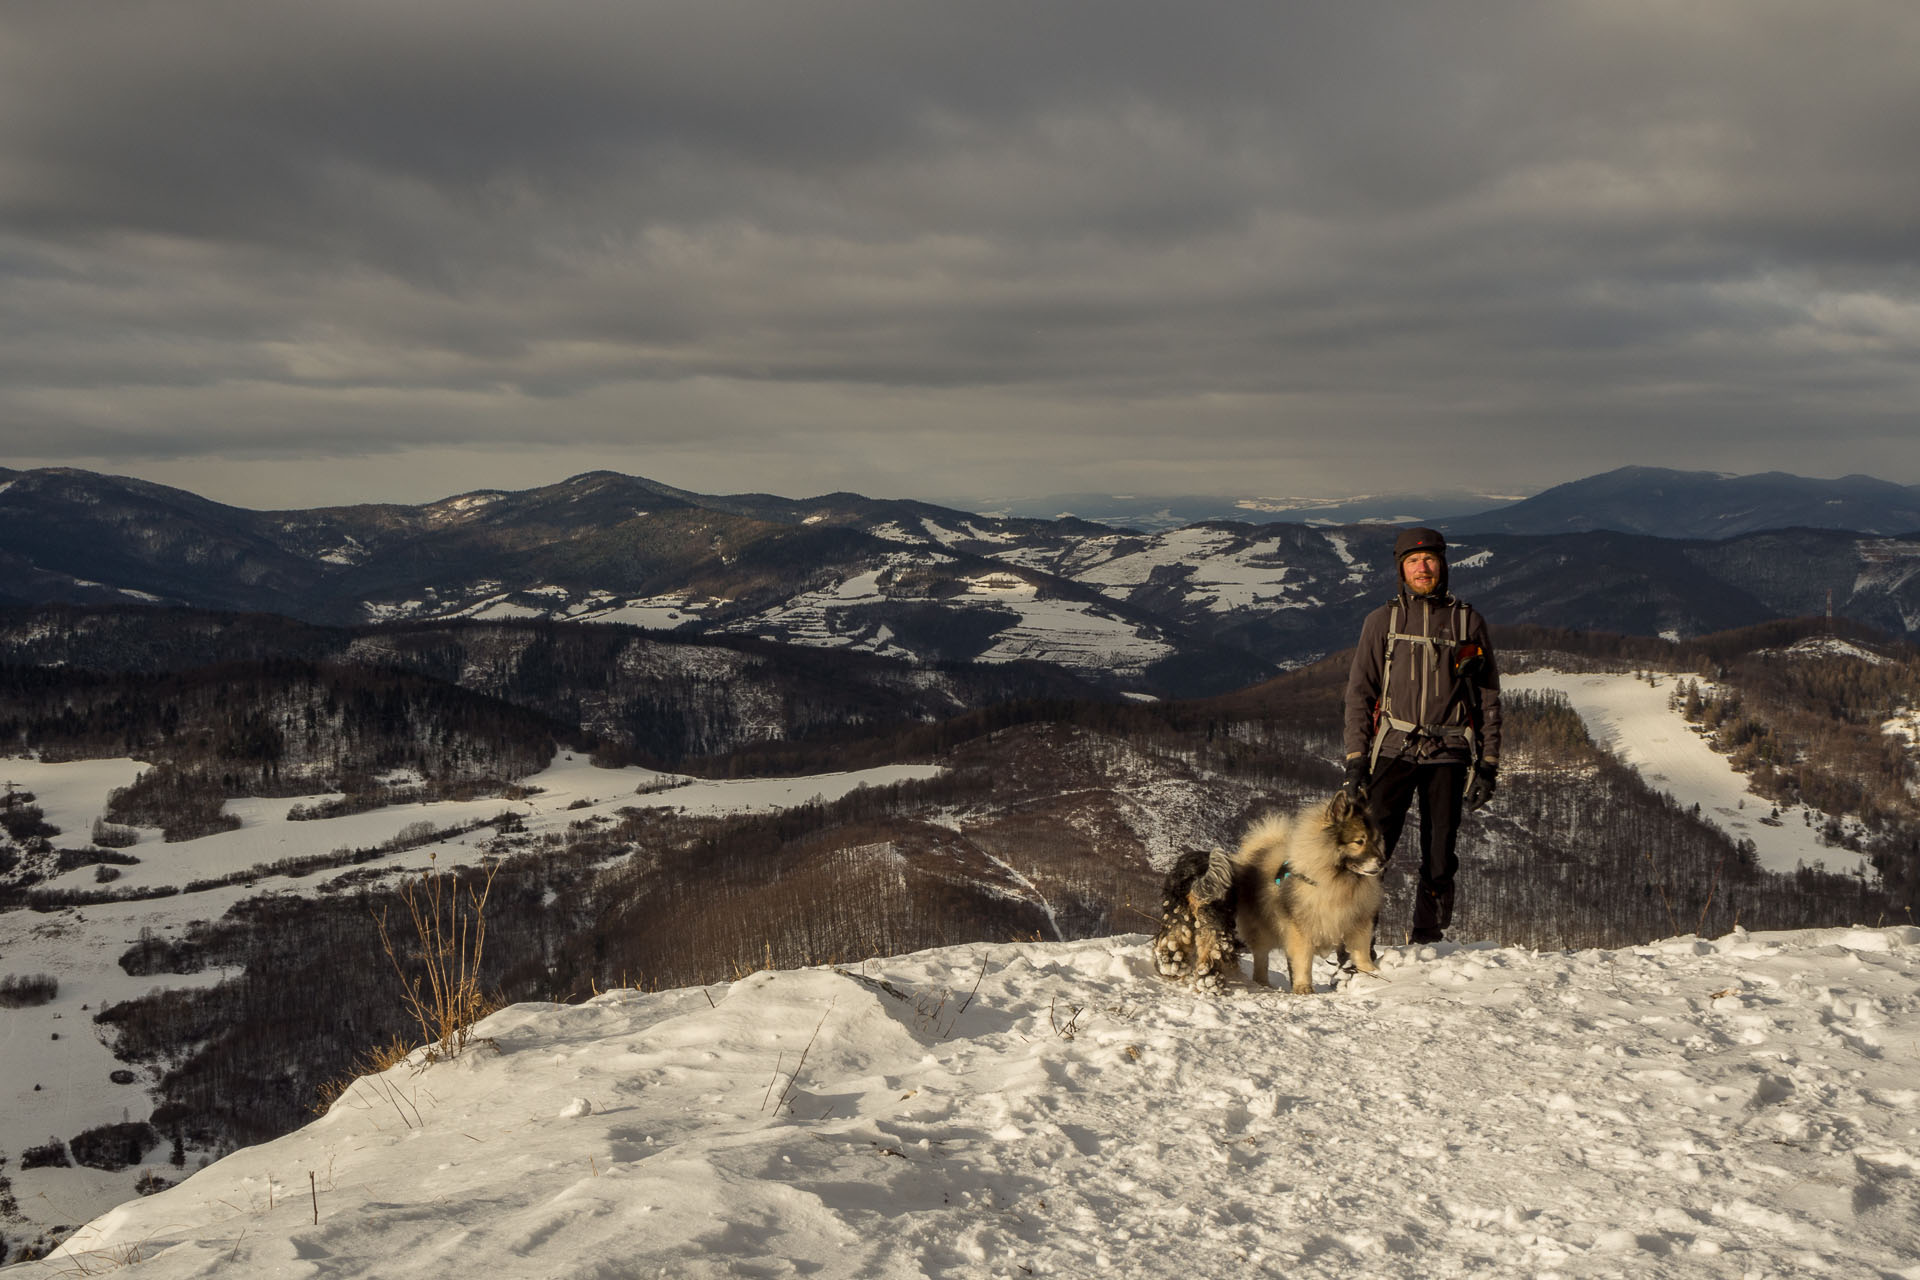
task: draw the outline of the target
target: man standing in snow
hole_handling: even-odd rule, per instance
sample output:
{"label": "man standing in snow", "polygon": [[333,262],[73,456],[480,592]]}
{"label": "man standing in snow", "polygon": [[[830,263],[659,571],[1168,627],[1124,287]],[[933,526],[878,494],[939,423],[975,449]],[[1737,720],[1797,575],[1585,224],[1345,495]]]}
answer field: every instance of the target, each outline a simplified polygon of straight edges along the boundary
{"label": "man standing in snow", "polygon": [[1395,544],[1398,593],[1366,618],[1350,671],[1345,700],[1346,791],[1366,799],[1391,857],[1414,798],[1419,800],[1421,857],[1410,942],[1439,942],[1451,919],[1458,862],[1454,847],[1462,808],[1477,810],[1494,794],[1501,726],[1497,670],[1485,622],[1477,611],[1448,592],[1445,538],[1433,529],[1402,530]]}

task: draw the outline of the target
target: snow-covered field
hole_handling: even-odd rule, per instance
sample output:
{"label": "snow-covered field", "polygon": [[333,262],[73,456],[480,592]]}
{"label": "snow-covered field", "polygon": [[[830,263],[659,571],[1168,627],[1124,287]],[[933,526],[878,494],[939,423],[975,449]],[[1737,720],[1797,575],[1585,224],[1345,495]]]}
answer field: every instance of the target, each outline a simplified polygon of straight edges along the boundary
{"label": "snow-covered field", "polygon": [[1702,815],[1733,837],[1753,840],[1760,865],[1772,871],[1790,872],[1800,865],[1822,865],[1834,872],[1872,871],[1863,856],[1818,842],[1817,837],[1828,815],[1799,806],[1781,807],[1775,826],[1772,802],[1749,792],[1747,777],[1733,770],[1727,757],[1715,752],[1669,704],[1677,677],[1660,675],[1657,687],[1628,674],[1578,674],[1538,671],[1500,676],[1503,691],[1554,691],[1565,695],[1595,741],[1639,771],[1650,786],[1673,795],[1683,805],[1699,804]]}
{"label": "snow-covered field", "polygon": [[[168,845],[151,829],[127,851],[142,861],[124,868],[112,887],[139,889],[221,877],[280,860],[381,845],[409,827],[423,822],[444,830],[511,811],[520,816],[529,832],[542,833],[597,816],[611,818],[622,808],[670,807],[696,814],[765,812],[843,796],[857,787],[931,777],[940,772],[936,766],[892,766],[855,772],[792,778],[705,780],[634,767],[603,769],[563,752],[543,771],[521,781],[538,792],[517,802],[494,798],[399,805],[320,821],[288,821],[287,812],[297,805],[312,805],[329,797],[249,798],[228,801],[225,811],[243,819],[241,828]],[[128,784],[146,766],[127,759],[49,764],[30,759],[0,758],[0,781],[34,793],[49,821],[64,833],[54,841],[62,847],[84,847],[93,819],[105,812],[107,791]],[[472,859],[475,835],[394,854],[369,864],[393,870],[425,868],[431,860]],[[84,867],[47,882],[48,888],[95,889],[92,867]],[[261,876],[259,888],[286,887],[285,877]],[[0,913],[0,954],[4,954],[6,916]],[[197,907],[192,918],[207,918]]]}
{"label": "snow-covered field", "polygon": [[1308,999],[1246,988],[1205,996],[1153,978],[1144,937],[948,948],[837,970],[766,972],[714,988],[605,994],[580,1006],[514,1005],[479,1026],[489,1042],[454,1062],[364,1078],[322,1119],[282,1139],[235,1153],[161,1195],[124,1204],[88,1225],[43,1265],[75,1275],[137,1261],[140,1276],[436,1277],[460,1272],[514,1276],[950,1276],[1643,1277],[1920,1276],[1920,928],[1684,938],[1615,952],[1546,953],[1448,945],[1387,950],[1381,974]]}
{"label": "snow-covered field", "polygon": [[[123,1068],[97,1035],[92,1016],[104,1006],[161,988],[202,987],[231,975],[218,971],[131,977],[117,960],[145,929],[173,938],[191,921],[217,919],[241,899],[269,891],[311,892],[337,872],[321,872],[297,880],[276,876],[149,900],[105,903],[45,914],[22,909],[0,912],[0,975],[50,974],[60,984],[54,1002],[32,1008],[0,1009],[0,1153],[24,1213],[36,1223],[78,1223],[128,1197],[142,1166],[112,1173],[83,1167],[20,1170],[21,1150],[124,1119],[144,1119],[152,1111],[143,1080],[118,1085],[110,1073]],[[900,766],[800,778],[706,781],[634,768],[607,770],[565,753],[525,783],[541,790],[527,799],[407,804],[320,821],[286,821],[289,807],[316,799],[251,799],[228,802],[244,824],[235,831],[168,845],[151,829],[128,852],[142,861],[124,868],[112,888],[149,888],[223,877],[281,859],[380,846],[416,823],[444,829],[514,811],[534,837],[626,808],[673,807],[692,813],[739,813],[772,810],[845,795],[856,787],[934,776],[934,766]],[[130,783],[145,766],[127,759],[55,763],[0,757],[0,781],[34,793],[49,822],[62,830],[56,846],[81,848],[111,789]],[[347,871],[375,868],[396,872],[477,861],[486,831],[389,854]],[[54,888],[97,890],[88,866],[48,882]],[[164,1147],[151,1153],[147,1167],[172,1178]],[[19,1237],[19,1225],[0,1222],[0,1235]]]}

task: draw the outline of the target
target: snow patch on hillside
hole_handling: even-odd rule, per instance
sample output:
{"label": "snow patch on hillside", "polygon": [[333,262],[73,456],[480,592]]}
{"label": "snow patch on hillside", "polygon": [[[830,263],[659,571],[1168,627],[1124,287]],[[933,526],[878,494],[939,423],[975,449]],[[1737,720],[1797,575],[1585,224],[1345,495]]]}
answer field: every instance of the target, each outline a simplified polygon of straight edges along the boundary
{"label": "snow patch on hillside", "polygon": [[1072,669],[1094,669],[1125,677],[1139,677],[1148,665],[1173,653],[1175,649],[1138,625],[1104,614],[1086,602],[1051,599],[1015,599],[1010,606],[1018,610],[1021,621],[998,633],[993,644],[975,660],[992,663],[1031,660],[1056,663]]}
{"label": "snow patch on hillside", "polygon": [[400,621],[416,616],[429,607],[425,601],[417,599],[402,601],[362,601],[360,606],[372,622]]}
{"label": "snow patch on hillside", "polygon": [[1289,608],[1318,603],[1304,598],[1288,600],[1290,566],[1281,561],[1282,544],[1278,538],[1245,546],[1243,535],[1229,530],[1194,526],[1149,536],[1107,535],[1084,539],[1065,556],[1025,549],[1000,554],[1007,562],[1060,573],[1097,588],[1112,598],[1126,600],[1141,588],[1177,580],[1195,604],[1218,614],[1263,606]]}
{"label": "snow patch on hillside", "polygon": [[947,948],[840,969],[764,972],[712,988],[609,992],[578,1006],[517,1004],[480,1023],[481,1045],[451,1064],[401,1066],[354,1084],[325,1117],[280,1140],[237,1152],[162,1194],[122,1205],[84,1227],[48,1264],[76,1268],[136,1259],[151,1277],[538,1275],[1090,1276],[1626,1276],[1872,1275],[1917,1277],[1920,1070],[1905,1049],[1920,1032],[1920,928],[1690,937],[1609,952],[1541,953],[1499,946],[1387,948],[1380,976],[1341,979],[1336,993],[1303,998],[1241,986],[1206,996],[1153,977],[1143,936]]}
{"label": "snow patch on hillside", "polygon": [[496,598],[453,613],[447,616],[484,621],[511,620],[548,617],[550,611],[545,608],[525,606],[503,598]]}
{"label": "snow patch on hillside", "polygon": [[1372,571],[1356,559],[1351,550],[1348,536],[1343,533],[1329,531],[1322,534],[1336,555],[1348,569],[1344,581],[1349,584],[1365,583]]}
{"label": "snow patch on hillside", "polygon": [[445,500],[426,508],[429,518],[438,521],[444,521],[469,517],[505,500],[506,494],[494,492],[482,492]]}
{"label": "snow patch on hillside", "polygon": [[888,541],[920,545],[926,541],[924,534],[909,531],[896,522],[888,522],[872,527],[868,532],[874,537]]}
{"label": "snow patch on hillside", "polygon": [[621,602],[594,602],[577,615],[578,620],[611,623],[623,623],[653,630],[672,630],[700,620],[706,610],[719,602],[687,596],[658,596],[637,598]]}
{"label": "snow patch on hillside", "polygon": [[1002,531],[981,528],[971,521],[965,522],[959,531],[947,528],[931,518],[923,517],[920,523],[927,537],[943,546],[951,547],[968,543],[1009,543],[1018,541],[1018,535]]}
{"label": "snow patch on hillside", "polygon": [[1890,659],[1846,640],[1832,636],[1812,636],[1801,640],[1784,650],[1760,650],[1761,654],[1781,654],[1796,658],[1842,658],[1862,661],[1877,666],[1889,664]]}

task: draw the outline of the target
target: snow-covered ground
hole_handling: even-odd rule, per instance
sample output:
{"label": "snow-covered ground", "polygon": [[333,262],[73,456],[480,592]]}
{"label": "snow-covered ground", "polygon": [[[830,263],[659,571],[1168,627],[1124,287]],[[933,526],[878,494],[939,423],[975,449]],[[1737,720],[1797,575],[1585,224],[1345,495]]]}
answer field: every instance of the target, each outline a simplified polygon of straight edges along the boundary
{"label": "snow-covered ground", "polygon": [[1753,840],[1760,865],[1772,871],[1790,872],[1800,865],[1824,865],[1829,871],[1849,873],[1872,867],[1863,856],[1818,842],[1828,815],[1799,806],[1782,807],[1772,822],[1773,803],[1749,791],[1749,778],[1733,770],[1727,757],[1715,752],[1669,704],[1677,677],[1661,675],[1657,687],[1629,674],[1578,674],[1538,671],[1501,675],[1502,691],[1554,691],[1565,695],[1595,741],[1635,768],[1652,787],[1669,793],[1684,805],[1699,804],[1702,815],[1733,837]]}
{"label": "snow-covered ground", "polygon": [[617,990],[578,1006],[514,1005],[479,1025],[488,1041],[457,1061],[361,1079],[323,1119],[279,1140],[237,1152],[161,1195],[124,1204],[85,1227],[43,1266],[78,1275],[131,1263],[151,1277],[726,1276],[916,1277],[921,1276],[1659,1277],[1920,1276],[1920,928],[1686,938],[1610,952],[1540,953],[1487,946],[1388,949],[1381,972],[1311,998],[1241,987],[1203,995],[1153,977],[1144,937],[946,948],[859,967],[759,973],[729,985],[657,993]]}
{"label": "snow-covered ground", "polygon": [[[321,872],[298,879],[275,876],[148,900],[105,903],[48,913],[18,909],[0,912],[0,975],[49,974],[60,984],[53,1002],[32,1008],[0,1008],[0,1154],[24,1212],[34,1223],[78,1223],[131,1196],[141,1167],[112,1172],[83,1168],[20,1170],[21,1150],[106,1124],[150,1115],[145,1079],[120,1085],[110,1075],[126,1066],[112,1057],[91,1019],[102,1007],[161,988],[203,987],[232,975],[218,971],[133,977],[121,970],[117,958],[147,929],[171,939],[193,921],[217,919],[238,901],[266,891],[311,892],[338,872]],[[603,769],[566,753],[524,783],[541,790],[526,799],[406,804],[322,821],[287,821],[287,809],[316,798],[232,800],[226,808],[244,820],[239,830],[168,845],[152,830],[125,852],[139,858],[111,887],[139,889],[217,879],[285,858],[380,846],[416,823],[444,830],[513,810],[533,837],[627,808],[672,807],[695,813],[762,812],[841,797],[861,785],[879,786],[936,775],[935,766],[897,766],[811,777],[707,781],[638,768]],[[57,847],[82,848],[110,790],[131,782],[146,765],[127,759],[55,763],[0,757],[0,781],[31,792],[51,823],[61,829]],[[385,855],[351,870],[402,871],[475,862],[489,830]],[[98,890],[88,866],[52,880],[49,887]],[[153,1151],[147,1167],[171,1178],[165,1148]],[[19,1238],[20,1226],[0,1220],[0,1235]]]}

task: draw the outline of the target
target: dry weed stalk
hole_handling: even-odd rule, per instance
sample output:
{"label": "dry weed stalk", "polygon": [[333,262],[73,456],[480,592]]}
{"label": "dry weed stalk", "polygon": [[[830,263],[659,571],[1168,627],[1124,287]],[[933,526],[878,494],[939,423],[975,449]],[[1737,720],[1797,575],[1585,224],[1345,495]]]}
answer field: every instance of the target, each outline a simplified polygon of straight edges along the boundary
{"label": "dry weed stalk", "polygon": [[42,1269],[64,1277],[91,1277],[105,1275],[143,1261],[146,1239],[98,1250],[62,1253],[66,1246],[38,1261]]}
{"label": "dry weed stalk", "polygon": [[411,1048],[397,1033],[388,1043],[368,1050],[357,1057],[348,1075],[320,1084],[316,1091],[317,1099],[312,1111],[318,1115],[325,1115],[337,1100],[362,1076],[380,1074],[405,1060],[411,1052]]}
{"label": "dry weed stalk", "polygon": [[386,909],[376,919],[383,948],[403,984],[405,1006],[418,1023],[427,1047],[427,1061],[456,1058],[470,1042],[472,1026],[491,1009],[479,982],[486,935],[485,907],[498,865],[489,867],[480,884],[462,886],[454,874],[431,867],[399,890],[419,943],[422,973],[411,977],[389,930]]}
{"label": "dry weed stalk", "polygon": [[1085,1006],[1066,1006],[1070,1011],[1070,1015],[1064,1024],[1060,1021],[1058,997],[1050,1002],[1050,1023],[1055,1034],[1060,1038],[1066,1040],[1073,1040],[1081,1029],[1079,1025],[1080,1018],[1085,1011]]}

